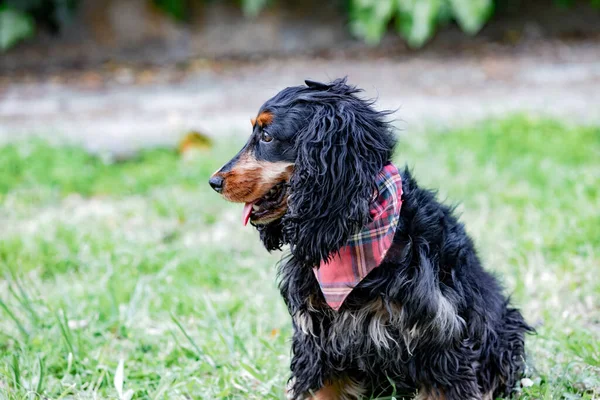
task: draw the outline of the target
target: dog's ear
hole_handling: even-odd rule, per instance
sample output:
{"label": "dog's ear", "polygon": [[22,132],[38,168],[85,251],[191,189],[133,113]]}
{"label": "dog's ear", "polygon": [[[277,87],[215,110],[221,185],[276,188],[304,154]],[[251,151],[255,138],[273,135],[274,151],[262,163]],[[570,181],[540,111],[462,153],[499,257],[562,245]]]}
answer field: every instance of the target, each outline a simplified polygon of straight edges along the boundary
{"label": "dog's ear", "polygon": [[306,265],[316,266],[323,260],[328,260],[343,246],[351,234],[368,222],[370,205],[376,190],[375,180],[378,173],[390,159],[396,139],[386,119],[390,112],[377,112],[371,107],[371,103],[354,96],[357,91],[354,87],[346,85],[345,80],[333,81],[330,91],[314,92],[314,98],[303,98],[304,104],[308,108],[309,122],[298,134],[296,143],[297,157],[291,182],[288,203],[288,211],[284,225],[285,235],[294,256]]}
{"label": "dog's ear", "polygon": [[332,85],[310,80],[305,80],[305,83],[309,88],[321,90],[326,90],[330,88],[332,87],[330,86]]}

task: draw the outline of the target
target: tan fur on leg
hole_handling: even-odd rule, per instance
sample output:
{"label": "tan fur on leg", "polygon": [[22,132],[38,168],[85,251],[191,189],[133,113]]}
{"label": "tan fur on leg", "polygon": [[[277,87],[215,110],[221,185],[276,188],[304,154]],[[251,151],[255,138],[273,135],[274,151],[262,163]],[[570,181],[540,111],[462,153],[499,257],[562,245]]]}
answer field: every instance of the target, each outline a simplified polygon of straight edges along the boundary
{"label": "tan fur on leg", "polygon": [[416,398],[415,396],[415,400],[445,400],[445,396],[443,392],[439,390],[433,389],[429,389],[421,388],[418,392]]}
{"label": "tan fur on leg", "polygon": [[364,388],[358,383],[350,379],[345,379],[327,385],[315,393],[308,399],[315,400],[358,400],[362,398],[364,393]]}
{"label": "tan fur on leg", "polygon": [[483,400],[494,400],[493,391],[492,391],[485,393],[483,397]]}

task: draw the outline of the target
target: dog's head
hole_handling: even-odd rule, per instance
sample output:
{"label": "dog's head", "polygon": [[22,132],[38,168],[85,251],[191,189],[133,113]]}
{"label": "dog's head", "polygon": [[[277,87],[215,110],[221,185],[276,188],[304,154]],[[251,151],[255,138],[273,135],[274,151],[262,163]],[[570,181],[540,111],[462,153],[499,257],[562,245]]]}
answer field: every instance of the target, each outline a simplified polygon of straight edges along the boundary
{"label": "dog's head", "polygon": [[347,240],[349,235],[368,221],[370,203],[373,197],[375,177],[392,155],[395,139],[387,119],[389,112],[378,112],[372,108],[372,103],[355,96],[361,90],[347,84],[345,79],[339,79],[327,84],[305,80],[306,86],[288,87],[266,102],[252,121],[252,134],[242,150],[210,178],[210,186],[230,201],[244,203],[243,219],[244,225],[249,220],[259,231],[264,244],[270,250],[279,248],[289,242],[294,256],[312,267],[336,252]]}

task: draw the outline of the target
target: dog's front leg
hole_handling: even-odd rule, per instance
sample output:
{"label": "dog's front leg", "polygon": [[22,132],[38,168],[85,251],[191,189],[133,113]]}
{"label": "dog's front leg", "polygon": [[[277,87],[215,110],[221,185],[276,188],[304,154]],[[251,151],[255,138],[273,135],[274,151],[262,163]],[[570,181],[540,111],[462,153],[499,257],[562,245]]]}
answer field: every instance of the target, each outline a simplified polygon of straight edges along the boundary
{"label": "dog's front leg", "polygon": [[293,354],[291,364],[292,378],[288,381],[287,398],[291,400],[359,400],[364,394],[364,387],[358,382],[348,377],[340,378],[341,377],[332,378],[327,374],[328,369],[324,364],[326,355],[321,353],[323,347],[318,344],[319,338],[297,330],[294,335],[292,347]]}
{"label": "dog's front leg", "polygon": [[311,393],[316,393],[325,386],[326,378],[324,375],[323,360],[324,356],[320,347],[317,342],[319,338],[295,328],[292,344],[292,358],[290,367],[292,375],[288,383],[287,398],[291,400],[303,400],[311,398]]}
{"label": "dog's front leg", "polygon": [[415,400],[482,400],[490,397],[484,397],[481,392],[477,377],[477,372],[475,368],[479,365],[478,360],[479,356],[469,345],[465,345],[465,341],[455,346],[451,346],[441,351],[428,354],[423,354],[420,364],[427,367],[421,372],[427,372],[427,375],[418,380],[421,387]]}
{"label": "dog's front leg", "polygon": [[292,376],[288,383],[287,398],[291,400],[356,400],[362,398],[365,390],[360,383],[348,377],[342,377],[338,376],[334,378],[329,374],[330,369],[326,365],[327,354],[322,352],[325,347],[320,344],[320,337],[305,329],[296,329],[293,337],[291,370]]}

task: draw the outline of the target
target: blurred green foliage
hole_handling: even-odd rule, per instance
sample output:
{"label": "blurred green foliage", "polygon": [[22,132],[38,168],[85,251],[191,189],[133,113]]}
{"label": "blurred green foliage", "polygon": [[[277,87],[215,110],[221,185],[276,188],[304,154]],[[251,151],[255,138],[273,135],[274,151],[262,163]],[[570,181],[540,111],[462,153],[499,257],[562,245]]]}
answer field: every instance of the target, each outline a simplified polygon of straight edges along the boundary
{"label": "blurred green foliage", "polygon": [[456,20],[463,30],[471,35],[477,33],[492,14],[494,7],[493,0],[350,0],[350,6],[351,28],[354,34],[364,39],[369,43],[374,44],[378,43],[385,32],[390,22],[394,22],[396,31],[407,40],[408,44],[413,47],[419,47],[432,37],[438,25],[447,23],[452,19]]}
{"label": "blurred green foliage", "polygon": [[6,50],[20,40],[33,36],[34,32],[34,25],[30,16],[25,13],[3,6],[0,9],[0,50]]}
{"label": "blurred green foliage", "polygon": [[[371,44],[377,44],[386,32],[391,23],[395,28],[396,32],[404,38],[411,47],[417,48],[423,46],[435,33],[437,28],[454,20],[466,34],[475,35],[493,15],[496,8],[501,8],[506,4],[501,0],[348,0],[349,8],[350,26],[353,33]],[[554,0],[549,2],[548,6],[570,7],[574,5],[574,0]],[[592,7],[600,8],[600,0],[589,0]],[[523,4],[525,1],[516,1],[515,5]]]}
{"label": "blurred green foliage", "polygon": [[52,32],[58,32],[62,26],[67,24],[72,20],[78,1],[79,0],[2,0],[0,3],[0,51],[5,50],[11,47],[19,41],[32,37],[36,31],[36,27],[40,26]]}
{"label": "blurred green foliage", "polygon": [[153,3],[169,15],[177,20],[181,21],[185,19],[187,12],[187,6],[185,1],[179,0],[153,0]]}
{"label": "blurred green foliage", "polygon": [[[193,5],[200,3],[204,1],[208,2],[211,0],[151,0],[156,6],[172,17],[179,21],[185,21],[190,14],[190,10]],[[243,11],[245,16],[253,17],[257,16],[264,8],[268,6],[271,0],[238,0],[238,2]]]}
{"label": "blurred green foliage", "polygon": [[[496,7],[502,5],[502,0],[332,0],[341,1],[345,4],[349,19],[349,26],[353,34],[371,44],[377,44],[392,25],[396,32],[404,38],[411,47],[422,47],[435,33],[437,28],[454,20],[463,31],[472,35],[477,33],[492,16]],[[40,25],[55,32],[70,21],[79,0],[3,0],[0,6],[0,50],[5,50],[19,41],[33,36],[36,26]],[[147,0],[178,21],[185,21],[191,13],[191,7],[212,0]],[[237,0],[245,15],[254,18],[266,7],[277,0]],[[574,0],[550,0],[549,6],[569,7],[573,5]],[[592,6],[600,8],[600,0],[589,0]]]}

